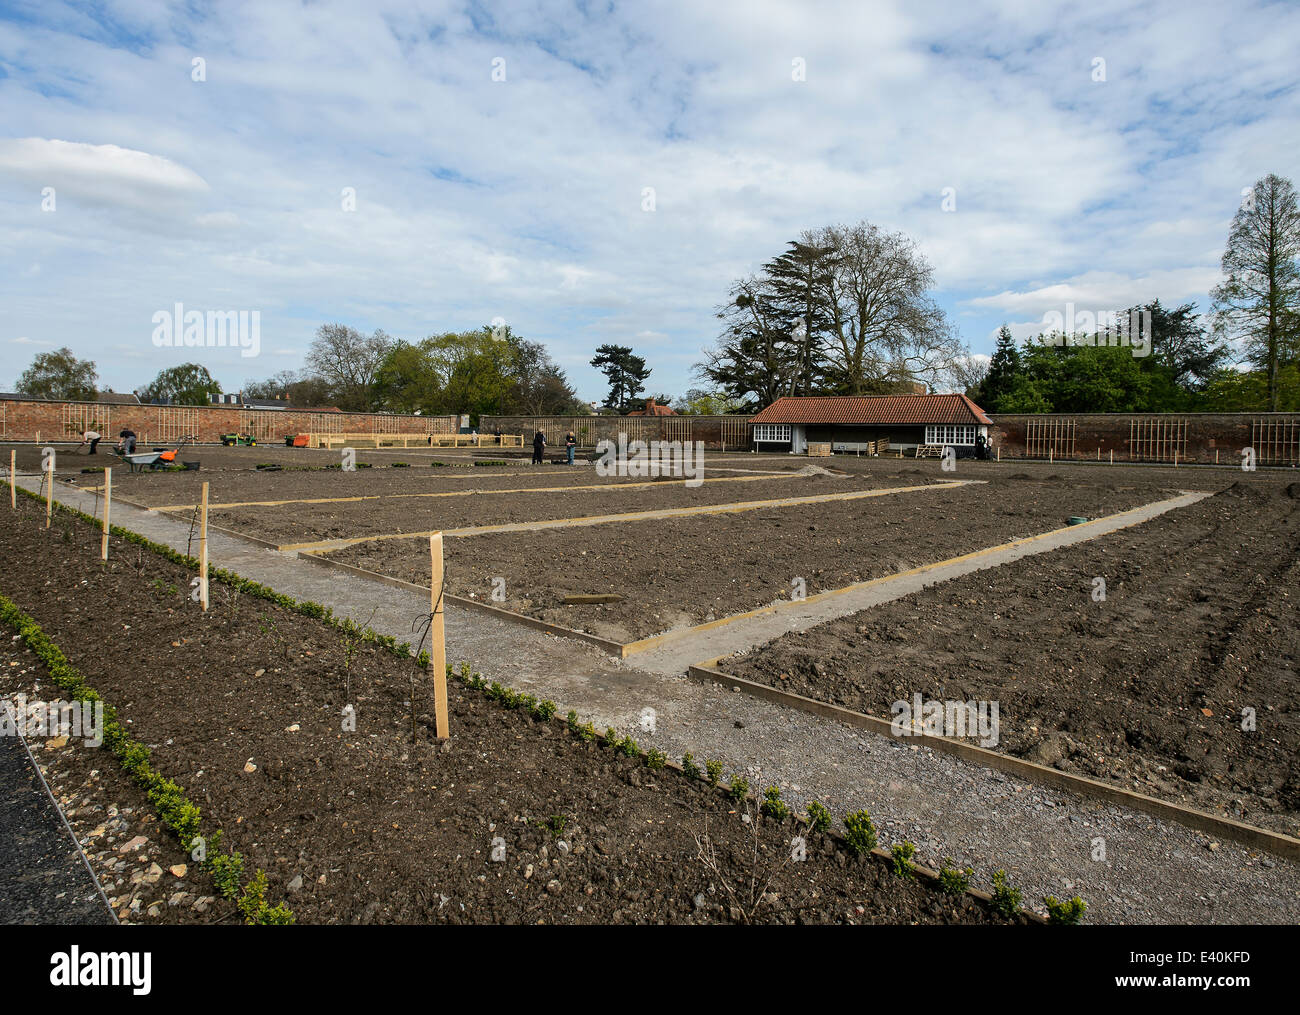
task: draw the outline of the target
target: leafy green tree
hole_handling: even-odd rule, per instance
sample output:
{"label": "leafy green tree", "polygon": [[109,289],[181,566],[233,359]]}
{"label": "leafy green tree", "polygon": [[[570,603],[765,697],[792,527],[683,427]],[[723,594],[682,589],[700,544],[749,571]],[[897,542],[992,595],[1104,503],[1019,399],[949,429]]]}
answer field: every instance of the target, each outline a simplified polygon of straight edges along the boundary
{"label": "leafy green tree", "polygon": [[1010,410],[1003,407],[1002,400],[1010,394],[1023,370],[1020,354],[1008,328],[1005,323],[1000,329],[995,351],[990,361],[987,374],[980,386],[980,405],[988,411],[1014,411],[1021,412],[1033,410]]}
{"label": "leafy green tree", "polygon": [[[1263,371],[1242,371],[1226,368],[1221,370],[1198,392],[1195,405],[1196,411],[1219,412],[1251,412],[1268,411],[1270,397],[1267,373]],[[1276,386],[1278,412],[1300,412],[1300,365],[1288,364],[1279,368]]]}
{"label": "leafy green tree", "polygon": [[221,394],[221,386],[212,377],[206,367],[196,363],[185,363],[161,371],[148,386],[139,393],[142,402],[168,402],[174,405],[190,405],[194,406],[210,404],[211,396]]}
{"label": "leafy green tree", "polygon": [[1292,181],[1269,174],[1256,183],[1236,211],[1222,260],[1223,282],[1212,291],[1216,324],[1222,332],[1240,338],[1253,365],[1266,373],[1269,409],[1277,411],[1280,403],[1279,368],[1300,358],[1300,328],[1295,324],[1300,317],[1300,207]]}
{"label": "leafy green tree", "polygon": [[17,393],[31,398],[78,401],[96,401],[98,377],[94,361],[77,359],[68,348],[64,347],[54,351],[37,354],[32,363],[19,378],[16,385]]}
{"label": "leafy green tree", "polygon": [[836,255],[836,247],[806,230],[801,238],[790,242],[785,253],[763,265],[764,281],[762,298],[767,301],[769,313],[789,335],[790,351],[794,364],[790,393],[796,395],[814,394],[825,385],[826,339],[832,322],[823,295],[831,284]]}
{"label": "leafy green tree", "polygon": [[652,371],[645,366],[645,360],[633,354],[632,348],[611,344],[603,344],[597,348],[595,357],[590,361],[591,365],[604,373],[610,386],[605,404],[621,413],[628,411],[629,402],[644,390],[644,382]]}
{"label": "leafy green tree", "polygon": [[738,413],[741,411],[739,402],[724,392],[692,388],[687,391],[683,397],[672,403],[672,407],[679,415],[725,415]]}

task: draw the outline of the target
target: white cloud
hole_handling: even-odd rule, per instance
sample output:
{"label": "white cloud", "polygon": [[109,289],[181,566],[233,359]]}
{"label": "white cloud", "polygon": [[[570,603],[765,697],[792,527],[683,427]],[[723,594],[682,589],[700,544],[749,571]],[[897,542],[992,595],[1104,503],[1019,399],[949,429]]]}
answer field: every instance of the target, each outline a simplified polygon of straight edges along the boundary
{"label": "white cloud", "polygon": [[[0,22],[0,123],[19,138],[0,142],[0,302],[13,329],[46,335],[86,356],[114,341],[147,355],[152,311],[170,305],[257,309],[277,351],[305,350],[317,324],[334,319],[408,338],[505,319],[523,336],[547,343],[590,398],[605,388],[587,362],[601,341],[633,345],[655,370],[653,385],[678,395],[693,383],[689,368],[718,331],[713,312],[732,280],[778,254],[801,229],[862,218],[910,234],[935,266],[936,294],[984,353],[1004,317],[1027,323],[1071,300],[1080,306],[1206,300],[1242,185],[1300,164],[1300,91],[1292,86],[1300,10],[1278,5],[1161,1],[1135,8],[1116,0],[1076,6],[999,2],[937,7],[926,3],[673,3],[652,13],[544,0],[485,11],[448,2],[416,8],[397,0],[298,7],[231,0],[194,17],[182,6],[107,0],[98,16],[51,0],[29,22]],[[100,374],[120,389],[148,380],[104,357]],[[242,385],[244,365],[210,362],[228,388]],[[39,214],[40,186],[58,187],[58,212]],[[957,188],[957,211],[941,212],[941,188]],[[1091,81],[1091,59],[1107,58],[1107,82]],[[207,81],[191,81],[190,59],[207,60]],[[507,81],[491,82],[494,56],[506,57]],[[656,211],[641,211],[642,187],[656,188]],[[806,60],[807,81],[791,81],[792,58]],[[339,207],[343,187],[356,188],[356,211]],[[44,269],[36,279],[17,276],[35,262]]]}

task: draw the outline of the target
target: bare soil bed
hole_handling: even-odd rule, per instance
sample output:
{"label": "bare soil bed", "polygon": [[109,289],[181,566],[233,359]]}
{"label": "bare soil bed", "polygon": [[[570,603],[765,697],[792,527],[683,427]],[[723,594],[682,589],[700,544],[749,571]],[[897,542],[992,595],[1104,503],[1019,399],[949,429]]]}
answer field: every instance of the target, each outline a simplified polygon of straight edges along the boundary
{"label": "bare soil bed", "polygon": [[[178,460],[198,461],[202,472],[214,473],[253,470],[258,463],[277,464],[285,468],[320,468],[341,463],[340,450],[288,448],[281,443],[227,447],[217,444],[191,444],[182,449]],[[17,464],[24,472],[39,469],[42,446],[53,446],[56,450],[56,464],[59,474],[78,473],[84,468],[113,466],[116,480],[119,468],[125,476],[128,466],[111,452],[118,439],[115,431],[101,441],[96,455],[89,455],[86,447],[77,452],[76,441],[37,445],[31,442],[0,444],[3,465],[7,466],[11,448],[17,451]],[[372,463],[375,468],[383,468],[395,461],[403,461],[415,467],[429,467],[437,461],[443,467],[469,466],[476,458],[501,460],[491,449],[434,449],[413,447],[409,449],[356,449],[358,463]],[[175,442],[139,441],[137,451],[176,447]]]}
{"label": "bare soil bed", "polygon": [[[688,487],[680,480],[665,479],[629,486],[599,479],[586,470],[593,483],[541,483],[538,492],[495,493],[492,487],[460,483],[453,496],[404,496],[372,501],[291,505],[285,509],[257,507],[222,509],[211,514],[212,523],[280,544],[481,526],[666,509],[704,507],[738,502],[845,493],[882,486],[874,477],[789,476],[784,478],[732,477],[710,480],[697,487]],[[596,488],[564,491],[570,485]]]}
{"label": "bare soil bed", "polygon": [[[349,651],[340,633],[321,622],[217,584],[207,614],[187,599],[188,571],[114,537],[108,566],[97,562],[98,533],[63,514],[47,532],[38,507],[26,500],[0,533],[0,589],[38,621],[138,739],[152,747],[154,764],[203,808],[205,833],[223,828],[226,846],[243,852],[247,871],[267,871],[270,902],[286,900],[301,923],[449,922],[522,923],[726,922],[735,918],[722,884],[747,885],[753,869],[748,830],[722,792],[669,769],[658,770],[570,735],[561,723],[530,719],[454,682],[450,686],[451,747],[443,753],[430,741],[427,677],[413,662],[363,642]],[[761,818],[760,868],[777,871],[756,919],[776,923],[923,922],[999,922],[986,906],[969,896],[944,897],[926,883],[897,879],[877,858],[851,858],[833,836],[812,835],[804,863],[786,862],[795,825]],[[229,905],[217,904],[201,913],[188,906],[154,906],[159,921],[209,922],[232,917]],[[696,838],[707,824],[723,873],[710,875],[698,860]],[[81,768],[116,764],[111,755],[82,747]],[[146,911],[177,879],[138,889]],[[341,729],[342,708],[351,699],[357,710],[356,732]],[[417,732],[413,740],[408,698],[417,686]],[[489,858],[496,838],[504,843],[504,861]]]}
{"label": "bare soil bed", "polygon": [[[908,492],[852,501],[755,510],[741,513],[455,538],[445,542],[448,590],[456,595],[486,597],[496,576],[506,578],[506,609],[623,642],[763,606],[790,594],[792,578],[803,577],[809,594],[842,587],[1063,526],[1070,515],[1098,517],[1171,496],[1176,492],[1160,480],[1136,478],[1127,486],[1076,485],[1057,475],[989,474],[991,482],[944,490]],[[402,539],[355,545],[325,554],[330,558],[423,585],[430,582],[427,542]],[[889,486],[939,481],[945,474],[936,469],[875,470],[870,478]],[[613,604],[568,606],[560,602],[567,595],[612,593],[627,597]]]}
{"label": "bare soil bed", "polygon": [[[719,666],[738,676],[889,719],[891,703],[919,693],[927,699],[999,701],[1002,752],[1295,835],[1300,828],[1300,485],[1274,473],[1233,484],[1211,498],[1105,537],[953,580],[880,607],[787,636]],[[1257,732],[1242,731],[1243,709],[1254,709]],[[1097,576],[1106,580],[1105,601],[1091,598]]]}

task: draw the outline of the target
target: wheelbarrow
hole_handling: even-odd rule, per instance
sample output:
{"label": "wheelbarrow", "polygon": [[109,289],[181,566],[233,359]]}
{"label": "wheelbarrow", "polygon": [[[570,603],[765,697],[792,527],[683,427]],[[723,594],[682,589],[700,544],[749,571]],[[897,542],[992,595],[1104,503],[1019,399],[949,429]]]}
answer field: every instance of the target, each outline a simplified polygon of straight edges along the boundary
{"label": "wheelbarrow", "polygon": [[114,453],[121,459],[127,463],[131,472],[146,468],[152,470],[173,465],[176,461],[178,454],[190,439],[185,437],[174,449],[157,449],[147,452],[140,452],[125,454],[114,449]]}

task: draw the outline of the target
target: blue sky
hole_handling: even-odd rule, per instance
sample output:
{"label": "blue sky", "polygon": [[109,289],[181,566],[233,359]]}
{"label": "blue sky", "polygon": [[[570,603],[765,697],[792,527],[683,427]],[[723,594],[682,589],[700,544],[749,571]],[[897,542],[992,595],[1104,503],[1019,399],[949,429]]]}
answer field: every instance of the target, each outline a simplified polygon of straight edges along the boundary
{"label": "blue sky", "polygon": [[[0,2],[0,380],[7,389],[36,353],[64,345],[97,363],[104,386],[134,389],[180,359],[201,360],[227,389],[300,364],[317,326],[332,320],[409,339],[504,318],[521,335],[546,343],[586,399],[601,398],[604,385],[586,361],[603,341],[632,345],[653,367],[649,388],[680,396],[717,329],[714,311],[732,281],[777,254],[802,229],[862,219],[909,234],[935,268],[936,296],[975,353],[987,354],[1003,320],[1019,338],[1036,333],[1047,311],[1107,310],[1153,299],[1206,305],[1241,188],[1271,171],[1300,181],[1300,96],[1295,72],[1300,10],[1295,4],[1107,3],[548,3],[171,3],[155,0],[77,4]],[[261,353],[253,359],[228,349],[166,351],[152,345],[153,314],[181,302],[187,309],[260,311]],[[942,210],[944,188],[955,188],[956,210]],[[342,209],[344,188],[355,189],[356,210]],[[42,210],[43,190],[54,187],[55,210]]]}

